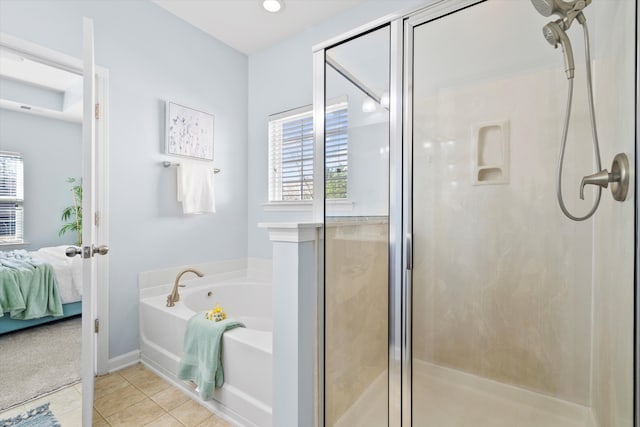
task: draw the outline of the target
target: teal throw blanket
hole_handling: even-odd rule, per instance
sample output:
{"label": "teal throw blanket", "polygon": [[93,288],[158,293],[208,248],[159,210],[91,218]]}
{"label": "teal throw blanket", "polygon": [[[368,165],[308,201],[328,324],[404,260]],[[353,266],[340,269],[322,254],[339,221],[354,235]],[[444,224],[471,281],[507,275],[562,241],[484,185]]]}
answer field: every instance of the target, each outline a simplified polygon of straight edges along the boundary
{"label": "teal throw blanket", "polygon": [[224,382],[223,369],[221,359],[222,336],[225,331],[239,327],[245,326],[241,323],[232,319],[227,319],[217,322],[207,319],[204,311],[193,316],[188,320],[183,347],[183,353],[178,370],[178,378],[193,381],[199,388],[200,397],[205,400],[209,399],[213,393],[215,387],[221,387]]}
{"label": "teal throw blanket", "polygon": [[24,320],[40,318],[46,316],[63,316],[63,311],[57,283],[52,266],[35,260],[25,250],[14,250],[16,251],[0,252],[0,318],[8,311],[11,318]]}

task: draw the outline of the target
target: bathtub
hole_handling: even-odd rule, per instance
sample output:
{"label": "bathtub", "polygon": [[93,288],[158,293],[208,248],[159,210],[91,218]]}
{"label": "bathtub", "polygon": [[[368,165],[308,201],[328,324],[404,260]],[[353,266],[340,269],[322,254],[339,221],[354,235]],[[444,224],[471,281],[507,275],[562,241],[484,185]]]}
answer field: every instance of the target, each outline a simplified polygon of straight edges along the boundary
{"label": "bathtub", "polygon": [[[222,388],[215,390],[212,400],[206,405],[241,425],[265,427],[271,427],[272,385],[272,298],[271,284],[262,282],[250,282],[240,279],[214,283],[206,278],[186,281],[188,287],[180,289],[180,301],[173,307],[166,307],[166,294],[141,298],[140,305],[141,360],[145,363],[176,382],[181,382],[176,376],[182,349],[187,320],[197,312],[212,309],[217,302],[224,308],[229,318],[237,319],[245,324],[246,328],[238,328],[225,332],[222,339],[222,359],[225,383]],[[189,392],[197,396],[191,386]],[[182,382],[183,390],[187,383]]]}

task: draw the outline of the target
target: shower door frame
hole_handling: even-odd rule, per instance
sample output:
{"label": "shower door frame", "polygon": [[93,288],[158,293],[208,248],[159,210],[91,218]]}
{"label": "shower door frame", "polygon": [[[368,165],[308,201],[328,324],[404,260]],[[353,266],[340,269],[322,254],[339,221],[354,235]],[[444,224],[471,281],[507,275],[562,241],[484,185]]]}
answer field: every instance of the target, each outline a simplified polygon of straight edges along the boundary
{"label": "shower door frame", "polygon": [[[412,107],[413,35],[415,27],[481,3],[487,0],[427,0],[423,5],[388,15],[321,43],[313,46],[313,105],[315,153],[314,182],[324,182],[324,127],[326,71],[325,66],[326,50],[386,26],[390,25],[390,101],[389,124],[389,269],[388,416],[388,427],[411,427],[412,423],[412,320],[411,316],[412,298],[412,160],[413,112]],[[636,195],[640,178],[635,172],[633,196],[635,205],[634,252],[634,389],[633,426],[640,427],[640,273],[637,269],[640,265],[640,202]],[[318,309],[316,426],[325,426],[324,371],[325,334],[324,317],[324,256],[319,253],[319,261],[323,267],[318,269]],[[638,170],[638,154],[640,150],[640,7],[636,6],[635,146],[633,156],[634,171]],[[325,215],[324,196],[324,185],[314,186],[314,220],[324,222]]]}

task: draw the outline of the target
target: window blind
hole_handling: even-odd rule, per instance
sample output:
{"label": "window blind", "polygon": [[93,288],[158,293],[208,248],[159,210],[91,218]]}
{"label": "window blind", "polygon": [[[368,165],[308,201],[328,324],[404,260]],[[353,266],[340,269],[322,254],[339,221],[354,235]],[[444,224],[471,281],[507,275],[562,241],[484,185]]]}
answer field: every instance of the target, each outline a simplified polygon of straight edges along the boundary
{"label": "window blind", "polygon": [[23,203],[24,193],[23,170],[23,160],[20,154],[12,153],[0,152],[0,243],[17,242],[23,242]]}
{"label": "window blind", "polygon": [[333,108],[327,111],[325,118],[325,199],[343,199],[347,198],[347,179],[348,157],[348,112],[346,104],[341,108]]}
{"label": "window blind", "polygon": [[[304,107],[274,117],[269,122],[269,201],[298,201],[311,200],[313,193],[314,140],[312,111],[310,107]],[[346,101],[327,106],[326,123],[326,161],[327,193],[327,198],[347,198],[348,128],[348,105]]]}

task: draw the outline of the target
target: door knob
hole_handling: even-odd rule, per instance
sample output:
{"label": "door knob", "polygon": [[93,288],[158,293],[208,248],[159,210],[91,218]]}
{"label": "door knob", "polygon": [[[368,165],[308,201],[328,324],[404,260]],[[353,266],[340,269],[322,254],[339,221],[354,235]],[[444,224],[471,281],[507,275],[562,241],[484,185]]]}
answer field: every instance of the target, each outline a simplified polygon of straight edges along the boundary
{"label": "door knob", "polygon": [[106,255],[109,251],[109,247],[105,245],[97,246],[93,245],[91,248],[87,246],[83,247],[78,247],[72,246],[67,248],[65,251],[67,257],[73,257],[81,254],[83,258],[89,258],[97,254],[102,255]]}
{"label": "door knob", "polygon": [[102,245],[98,246],[93,246],[93,251],[92,249],[93,255],[97,254],[102,255],[106,255],[109,251],[109,247],[105,245]]}
{"label": "door knob", "polygon": [[82,248],[73,246],[71,246],[66,248],[65,253],[67,257],[74,257],[78,255],[82,254]]}
{"label": "door knob", "polygon": [[583,178],[580,185],[580,198],[584,200],[584,189],[585,185],[597,185],[607,189],[610,182],[611,184],[611,190],[613,197],[616,201],[624,201],[627,195],[629,186],[629,163],[627,155],[623,153],[619,153],[614,158],[610,173],[605,169],[594,174]]}

